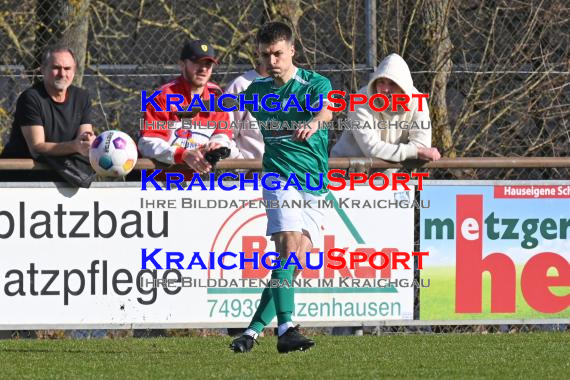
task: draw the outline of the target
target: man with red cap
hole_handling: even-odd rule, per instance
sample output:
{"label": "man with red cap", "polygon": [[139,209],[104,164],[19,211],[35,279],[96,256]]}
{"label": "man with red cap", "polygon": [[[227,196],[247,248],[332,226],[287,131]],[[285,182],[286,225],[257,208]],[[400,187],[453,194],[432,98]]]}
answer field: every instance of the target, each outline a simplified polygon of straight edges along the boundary
{"label": "man with red cap", "polygon": [[[179,64],[181,72],[180,76],[160,87],[160,94],[154,98],[157,105],[165,111],[158,111],[148,103],[144,114],[145,128],[141,132],[138,146],[142,155],[168,164],[179,164],[184,163],[192,170],[202,174],[211,170],[212,166],[205,158],[206,153],[222,147],[230,147],[232,133],[229,127],[229,117],[227,113],[221,112],[200,112],[191,118],[190,128],[186,123],[184,127],[181,118],[177,113],[178,109],[173,106],[168,110],[166,106],[167,94],[178,94],[182,96],[183,100],[181,105],[184,110],[191,104],[194,97],[199,96],[202,101],[210,101],[210,94],[217,96],[222,94],[221,88],[215,84],[209,81],[212,74],[214,64],[218,64],[213,48],[206,42],[201,40],[193,40],[185,43],[181,52]],[[156,121],[175,121],[174,128],[156,128]]]}

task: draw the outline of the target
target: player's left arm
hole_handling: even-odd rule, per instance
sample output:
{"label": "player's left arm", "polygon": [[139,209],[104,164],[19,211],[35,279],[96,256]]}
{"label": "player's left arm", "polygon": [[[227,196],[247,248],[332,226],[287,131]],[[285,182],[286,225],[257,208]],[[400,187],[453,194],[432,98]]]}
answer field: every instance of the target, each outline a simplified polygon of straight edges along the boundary
{"label": "player's left arm", "polygon": [[311,100],[315,99],[319,99],[319,95],[323,97],[323,107],[310,121],[304,128],[298,129],[294,132],[292,139],[296,141],[305,141],[318,131],[320,125],[324,122],[330,122],[333,117],[332,111],[328,109],[326,100],[329,92],[333,90],[329,80],[324,78],[313,85],[309,92]]}
{"label": "player's left arm", "polygon": [[303,128],[298,129],[294,132],[293,136],[293,140],[300,141],[305,141],[309,139],[313,134],[317,132],[321,123],[325,122],[329,123],[332,119],[332,111],[328,110],[327,108],[323,107],[323,109],[317,113],[317,115],[311,119],[311,121]]}

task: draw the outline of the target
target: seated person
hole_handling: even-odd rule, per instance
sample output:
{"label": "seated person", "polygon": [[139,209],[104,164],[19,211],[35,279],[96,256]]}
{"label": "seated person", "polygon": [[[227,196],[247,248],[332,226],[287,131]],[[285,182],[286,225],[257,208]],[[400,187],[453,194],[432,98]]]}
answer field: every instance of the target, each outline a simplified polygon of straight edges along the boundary
{"label": "seated person", "polygon": [[[152,158],[168,164],[177,164],[184,163],[193,171],[202,174],[210,171],[212,167],[205,158],[205,153],[223,147],[230,148],[232,134],[228,114],[224,112],[193,112],[184,118],[191,118],[192,127],[182,126],[181,117],[173,106],[166,112],[159,112],[149,102],[144,117],[146,123],[171,120],[177,122],[177,129],[158,129],[148,125],[143,129],[137,146],[143,157]],[[212,47],[204,41],[194,40],[185,43],[181,52],[179,64],[182,75],[161,87],[161,93],[153,99],[162,109],[166,109],[166,94],[179,94],[183,96],[182,108],[186,109],[192,102],[193,95],[197,95],[204,101],[209,101],[210,94],[221,95],[222,91],[217,85],[209,81],[212,74],[214,64],[218,63]],[[208,122],[215,122],[215,128],[208,128]],[[227,123],[222,125],[219,121]]]}
{"label": "seated person", "polygon": [[[420,93],[414,86],[410,71],[404,59],[396,54],[391,54],[382,61],[373,75],[367,86],[360,89],[358,93],[364,94],[369,98],[375,94],[385,94],[392,103],[392,94],[408,94],[411,99],[408,105],[409,111],[405,111],[402,106],[398,105],[397,111],[391,111],[392,105],[382,112],[373,111],[368,104],[355,105],[355,111],[348,113],[348,118],[353,124],[353,128],[344,130],[341,136],[330,152],[332,157],[369,157],[382,159],[388,161],[399,162],[411,159],[417,159],[429,161],[435,161],[441,158],[437,148],[431,148],[431,127],[428,107],[426,99],[411,98],[412,94]],[[372,128],[356,128],[356,121],[362,125],[367,122]],[[377,108],[382,108],[383,99],[375,99]],[[419,111],[419,101],[423,102],[422,106],[423,111]]]}
{"label": "seated person", "polygon": [[[65,46],[59,45],[50,48],[44,53],[41,66],[43,81],[36,84],[27,89],[18,97],[15,115],[10,137],[0,157],[5,158],[32,158],[41,160],[42,156],[65,156],[77,154],[88,157],[89,148],[95,137],[93,131],[91,123],[91,105],[89,96],[87,91],[72,85],[77,63],[73,51]],[[5,181],[26,179],[39,180],[63,180],[55,172],[18,170],[10,172],[3,172],[1,178]]]}

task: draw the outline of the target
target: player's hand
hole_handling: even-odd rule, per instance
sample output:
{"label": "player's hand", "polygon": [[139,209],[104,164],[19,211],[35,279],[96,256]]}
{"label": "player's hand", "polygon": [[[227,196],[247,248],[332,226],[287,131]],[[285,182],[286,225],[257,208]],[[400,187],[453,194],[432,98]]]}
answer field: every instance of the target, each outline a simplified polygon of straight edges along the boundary
{"label": "player's hand", "polygon": [[215,150],[222,147],[224,146],[220,143],[216,142],[210,142],[205,145],[205,152],[207,152]]}
{"label": "player's hand", "polygon": [[428,161],[435,161],[440,160],[441,156],[437,148],[418,148],[418,159]]}
{"label": "player's hand", "polygon": [[205,152],[204,148],[198,148],[191,150],[186,150],[182,157],[183,161],[187,164],[189,168],[201,174],[204,174],[208,172],[212,169],[212,166],[205,160],[204,153]]}
{"label": "player's hand", "polygon": [[86,131],[79,135],[78,135],[74,142],[76,152],[84,156],[88,156],[89,154],[89,149],[91,145],[91,144],[95,138],[95,136],[92,132],[88,131]]}
{"label": "player's hand", "polygon": [[95,138],[95,134],[93,132],[89,131],[86,131],[80,134],[80,139],[83,141],[87,141],[91,143]]}
{"label": "player's hand", "polygon": [[302,128],[296,130],[293,134],[292,140],[295,141],[305,141],[309,139],[313,134],[317,132],[318,128],[318,122],[313,121],[307,124],[302,124]]}

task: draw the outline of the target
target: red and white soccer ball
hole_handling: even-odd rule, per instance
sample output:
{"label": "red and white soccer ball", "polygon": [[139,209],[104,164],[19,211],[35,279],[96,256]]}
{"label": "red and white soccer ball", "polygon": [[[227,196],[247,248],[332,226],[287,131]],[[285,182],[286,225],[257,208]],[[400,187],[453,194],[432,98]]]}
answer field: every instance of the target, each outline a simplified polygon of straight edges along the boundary
{"label": "red and white soccer ball", "polygon": [[115,130],[102,132],[93,142],[89,151],[89,157],[91,165],[98,175],[110,177],[121,177],[127,175],[134,167],[136,163],[138,154],[136,145],[130,136],[123,132]]}

